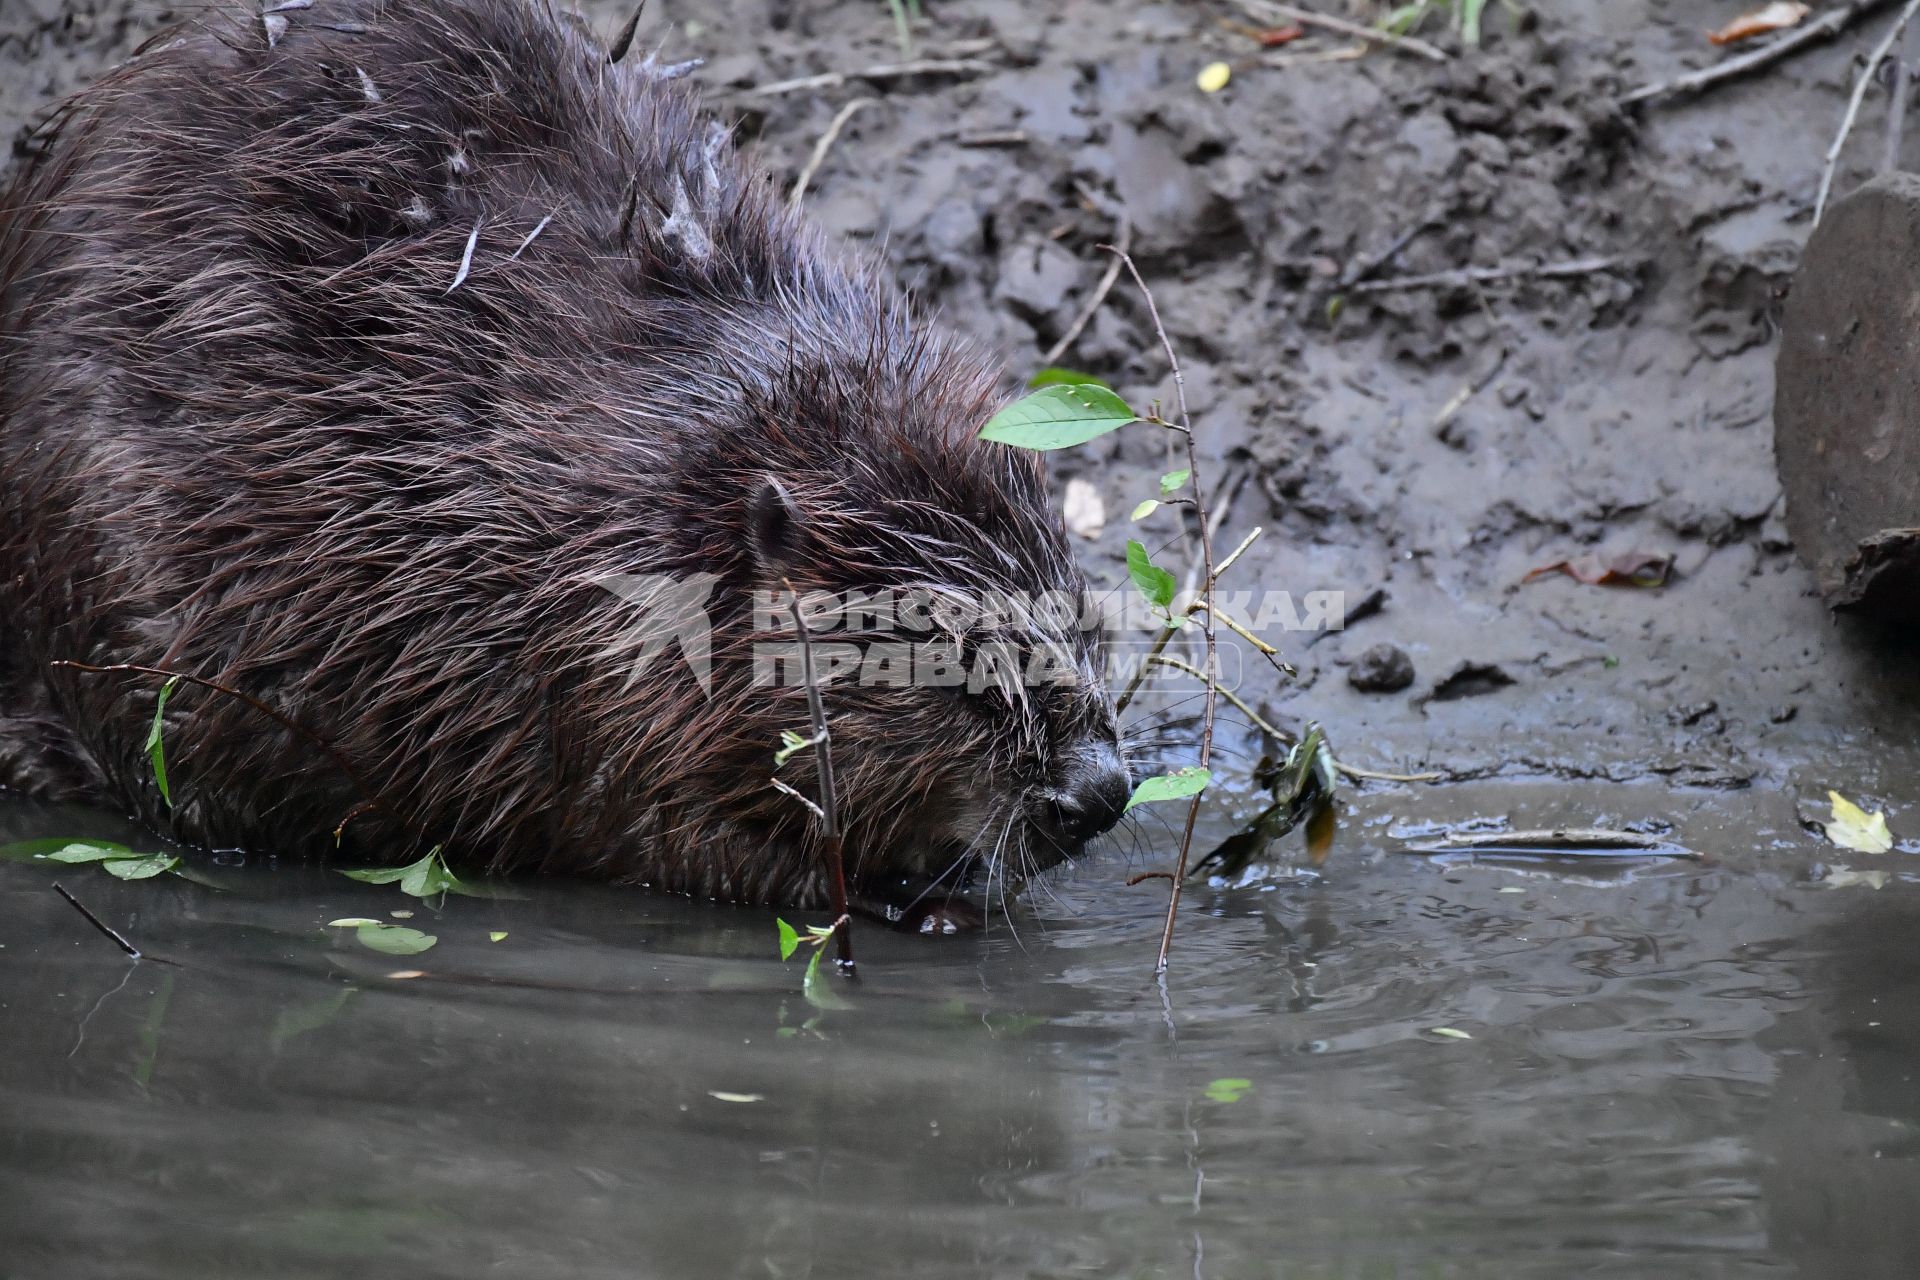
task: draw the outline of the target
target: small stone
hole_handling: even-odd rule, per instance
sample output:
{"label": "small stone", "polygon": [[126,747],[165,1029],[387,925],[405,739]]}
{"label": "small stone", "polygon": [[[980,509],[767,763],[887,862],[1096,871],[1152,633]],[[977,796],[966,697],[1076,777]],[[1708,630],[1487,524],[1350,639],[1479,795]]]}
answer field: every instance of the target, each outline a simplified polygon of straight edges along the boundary
{"label": "small stone", "polygon": [[1363,652],[1353,663],[1348,672],[1348,681],[1353,688],[1362,692],[1392,693],[1402,690],[1410,686],[1415,680],[1415,668],[1409,655],[1397,646],[1389,644],[1378,644]]}

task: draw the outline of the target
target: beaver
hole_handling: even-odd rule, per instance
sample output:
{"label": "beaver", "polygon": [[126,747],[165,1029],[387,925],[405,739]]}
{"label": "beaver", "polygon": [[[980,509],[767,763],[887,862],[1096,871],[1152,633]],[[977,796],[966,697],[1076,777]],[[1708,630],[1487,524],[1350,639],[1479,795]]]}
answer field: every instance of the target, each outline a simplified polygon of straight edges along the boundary
{"label": "beaver", "polygon": [[[701,110],[683,65],[610,48],[549,8],[516,0],[271,0],[167,32],[61,110],[0,213],[0,783],[36,795],[117,806],[190,845],[400,861],[435,845],[468,867],[574,873],[727,901],[817,908],[828,900],[818,823],[773,781],[814,793],[814,754],[774,761],[783,734],[808,725],[803,683],[767,677],[761,647],[780,596],[911,590],[936,600],[1084,592],[1037,455],[977,438],[1008,392],[996,363],[919,315],[878,264],[830,243],[783,202]],[[1119,820],[1130,790],[1094,628],[1030,608],[933,627],[961,660],[984,644],[1061,656],[1049,680],[881,681],[864,668],[824,681],[849,875],[862,902],[884,906],[983,870],[1015,878],[1073,856]],[[632,582],[686,588],[703,636],[648,663]],[[139,665],[196,678],[162,699],[158,678],[70,665]],[[163,796],[146,747],[157,722],[172,780]]]}

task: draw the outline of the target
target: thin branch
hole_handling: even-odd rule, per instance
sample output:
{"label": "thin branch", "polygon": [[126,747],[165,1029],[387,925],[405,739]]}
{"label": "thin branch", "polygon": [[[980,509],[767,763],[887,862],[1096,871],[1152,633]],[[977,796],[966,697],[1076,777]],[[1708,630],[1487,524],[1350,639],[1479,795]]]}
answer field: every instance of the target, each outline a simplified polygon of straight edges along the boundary
{"label": "thin branch", "polygon": [[799,596],[790,582],[783,579],[797,636],[814,742],[812,748],[819,778],[821,829],[830,869],[839,968],[844,974],[853,975],[854,967],[843,848],[838,811],[830,731],[814,670],[811,634],[801,610]]}
{"label": "thin branch", "polygon": [[143,959],[143,954],[124,937],[101,920],[58,882],[54,882],[52,887],[89,922],[98,930],[112,941],[133,960]]}
{"label": "thin branch", "polygon": [[1497,358],[1486,372],[1477,377],[1469,379],[1442,408],[1432,421],[1431,429],[1438,432],[1449,424],[1474,396],[1491,384],[1503,370],[1509,358],[1510,349],[1503,344]]}
{"label": "thin branch", "polygon": [[[1206,698],[1204,702],[1202,734],[1198,763],[1202,769],[1210,768],[1218,693],[1218,670],[1213,601],[1216,577],[1212,541],[1197,448],[1184,389],[1184,377],[1174,347],[1161,320],[1154,297],[1129,254],[1110,248],[1123,263],[1142,294],[1157,337],[1170,364],[1187,449],[1189,479],[1200,531],[1206,610],[1204,620]],[[1186,819],[1154,972],[1165,973],[1166,968],[1203,791],[1192,796]]]}
{"label": "thin branch", "polygon": [[1282,674],[1290,678],[1297,678],[1299,672],[1280,657],[1280,649],[1260,638],[1234,619],[1227,613],[1214,611],[1203,601],[1195,601],[1195,606],[1206,611],[1253,646]]}
{"label": "thin branch", "polygon": [[1631,265],[1625,258],[1612,256],[1580,259],[1555,263],[1525,264],[1497,267],[1472,267],[1421,275],[1393,277],[1356,284],[1349,291],[1355,295],[1414,289],[1464,287],[1469,285],[1517,279],[1566,278],[1605,272]]}
{"label": "thin branch", "polygon": [[1818,41],[1834,36],[1869,12],[1883,6],[1890,0],[1856,0],[1849,5],[1829,12],[1752,51],[1694,71],[1631,91],[1618,101],[1622,107],[1673,95],[1696,93],[1723,81],[1763,68]]}
{"label": "thin branch", "polygon": [[1370,770],[1347,764],[1336,759],[1335,766],[1336,770],[1352,778],[1363,780],[1371,780],[1402,783],[1417,783],[1440,782],[1449,780],[1450,775],[1443,772],[1426,772],[1415,774],[1396,774]]}
{"label": "thin branch", "polygon": [[889,80],[927,74],[967,75],[988,73],[1002,69],[999,64],[975,58],[949,58],[945,59],[922,59],[898,63],[878,64],[854,71],[826,73],[771,83],[743,90],[740,97],[765,97],[807,90],[840,87],[852,80]]}
{"label": "thin branch", "polygon": [[[126,672],[180,681],[217,692],[240,701],[318,748],[330,758],[361,793],[367,803],[387,812],[412,834],[417,836],[421,833],[406,816],[363,778],[342,753],[318,734],[258,699],[240,690],[194,674],[164,668],[131,663],[98,665],[69,660],[54,660],[48,665],[96,674]],[[341,828],[363,809],[358,808],[342,821]]]}
{"label": "thin branch", "polygon": [[[1145,667],[1158,659],[1175,632],[1175,628],[1170,626],[1162,629],[1156,637],[1153,645],[1123,691],[1115,701],[1115,714],[1124,712],[1145,679]],[[1250,547],[1264,530],[1257,526],[1242,541],[1214,570],[1214,579],[1216,583],[1220,575]],[[1196,598],[1184,609],[1183,616],[1190,617],[1203,606],[1203,599]],[[1217,533],[1218,523],[1216,518],[1214,529]]]}
{"label": "thin branch", "polygon": [[[1269,722],[1252,707],[1231,690],[1220,688],[1218,694],[1241,711],[1255,727],[1276,738],[1284,738],[1288,736]],[[1204,679],[1205,673],[1180,658],[1157,654],[1151,656],[1149,661],[1179,671],[1197,678]]]}
{"label": "thin branch", "polygon": [[799,209],[808,186],[851,117],[868,106],[876,105],[877,99],[864,97],[850,100],[835,114],[826,130],[815,144],[805,166],[795,182],[789,197],[789,207]]}
{"label": "thin branch", "polygon": [[[1094,290],[1066,331],[1041,359],[1042,367],[1052,366],[1075,342],[1102,305],[1117,280],[1122,269],[1121,257],[1114,257]],[[1116,244],[1119,254],[1124,255],[1130,252],[1132,237],[1131,220],[1123,209],[1118,218],[1116,232]]]}
{"label": "thin branch", "polygon": [[776,777],[769,780],[772,786],[782,793],[798,801],[824,822],[826,814],[819,805],[795,788]]}
{"label": "thin branch", "polygon": [[1434,45],[1411,36],[1399,35],[1373,27],[1317,13],[1273,0],[1235,0],[1236,5],[1253,20],[1271,25],[1286,21],[1319,28],[1442,63],[1449,61],[1449,55]]}
{"label": "thin branch", "polygon": [[1817,226],[1824,212],[1832,187],[1842,149],[1851,132],[1867,91],[1881,62],[1890,52],[1920,7],[1920,0],[1909,0],[1882,39],[1873,49],[1857,77],[1838,131],[1826,153],[1812,219]]}

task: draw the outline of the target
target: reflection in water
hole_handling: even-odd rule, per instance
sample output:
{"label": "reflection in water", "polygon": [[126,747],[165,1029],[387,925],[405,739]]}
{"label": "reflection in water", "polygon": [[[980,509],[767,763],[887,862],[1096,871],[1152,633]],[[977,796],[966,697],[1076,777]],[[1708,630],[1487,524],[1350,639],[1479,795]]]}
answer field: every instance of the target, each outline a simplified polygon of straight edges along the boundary
{"label": "reflection in water", "polygon": [[[166,963],[130,964],[50,892],[47,868],[0,862],[0,1276],[331,1276],[366,1267],[445,1276],[1624,1276],[1909,1274],[1915,1198],[1916,886],[1897,882],[1879,894],[1810,888],[1778,866],[1686,865],[1605,883],[1346,848],[1321,880],[1194,894],[1170,988],[1174,1038],[1148,970],[1162,898],[1096,865],[1007,935],[932,942],[865,932],[855,1009],[821,1014],[799,998],[798,965],[777,962],[770,913],[709,908],[583,885],[526,884],[524,900],[419,903],[312,868],[203,866],[226,892],[176,880],[127,885],[84,867],[59,872],[93,909]],[[420,957],[381,957],[326,920],[409,908],[440,944]],[[76,831],[77,817],[0,808],[0,839]]]}

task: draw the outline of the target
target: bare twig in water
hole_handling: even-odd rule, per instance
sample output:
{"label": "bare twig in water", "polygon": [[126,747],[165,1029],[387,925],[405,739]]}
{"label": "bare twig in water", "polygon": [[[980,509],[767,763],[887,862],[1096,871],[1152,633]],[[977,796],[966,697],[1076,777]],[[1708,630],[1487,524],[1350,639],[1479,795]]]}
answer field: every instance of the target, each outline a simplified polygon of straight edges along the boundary
{"label": "bare twig in water", "polygon": [[[1154,297],[1129,255],[1109,247],[1124,265],[1143,295],[1154,330],[1171,367],[1182,428],[1185,434],[1190,486],[1200,531],[1204,585],[1202,598],[1207,606],[1202,624],[1205,647],[1206,691],[1198,766],[1203,769],[1210,768],[1218,690],[1218,670],[1213,601],[1216,574],[1208,515],[1198,453],[1184,389],[1184,378],[1176,353],[1159,314]],[[1165,973],[1203,791],[1194,795],[1189,805],[1154,972]]]}
{"label": "bare twig in water", "polygon": [[1633,90],[1618,100],[1621,107],[1669,96],[1695,93],[1728,79],[1740,76],[1767,66],[1818,41],[1832,37],[1869,12],[1883,6],[1889,0],[1855,0],[1851,4],[1832,10],[1776,39],[1749,52],[1691,72]]}
{"label": "bare twig in water", "polygon": [[90,923],[113,942],[132,959],[139,960],[143,958],[143,954],[124,937],[102,921],[59,883],[54,882],[52,887]]}
{"label": "bare twig in water", "polygon": [[833,768],[830,731],[814,669],[811,635],[801,609],[799,596],[789,581],[782,580],[789,597],[789,606],[796,631],[813,735],[812,747],[819,777],[820,799],[817,808],[831,874],[838,966],[843,974],[852,975],[855,970],[842,841]]}
{"label": "bare twig in water", "polygon": [[1826,153],[1813,216],[1816,226],[1822,217],[1830,195],[1841,152],[1852,130],[1867,91],[1881,62],[1887,57],[1920,7],[1920,0],[1909,0],[1882,39],[1873,49],[1857,77],[1838,131]]}
{"label": "bare twig in water", "polygon": [[1236,6],[1256,22],[1273,25],[1289,21],[1333,32],[1371,43],[1418,55],[1431,61],[1443,63],[1449,61],[1449,55],[1434,45],[1414,37],[1395,34],[1387,31],[1270,0],[1235,0]]}
{"label": "bare twig in water", "polygon": [[840,87],[852,80],[888,80],[928,74],[969,75],[982,74],[1003,69],[996,63],[975,58],[948,58],[944,59],[922,59],[898,63],[878,64],[854,71],[826,73],[766,84],[741,91],[743,97],[765,97],[807,90]]}
{"label": "bare twig in water", "polygon": [[1119,254],[1113,257],[1107,269],[1073,321],[1057,342],[1043,356],[1040,363],[1044,367],[1054,365],[1079,337],[1105,300],[1121,273],[1124,256],[1131,251],[1132,228],[1130,219],[1124,210],[1118,216],[1115,245]]}
{"label": "bare twig in water", "polygon": [[790,208],[799,209],[807,188],[845,126],[853,116],[866,107],[876,105],[878,99],[862,97],[849,101],[835,114],[827,128],[815,144],[805,166],[795,182],[789,197]]}
{"label": "bare twig in water", "polygon": [[1349,292],[1360,294],[1418,289],[1459,287],[1507,280],[1569,278],[1612,271],[1630,265],[1627,259],[1619,257],[1595,257],[1555,263],[1525,264],[1497,267],[1474,267],[1421,275],[1395,277],[1356,284]]}
{"label": "bare twig in water", "polygon": [[[316,733],[258,699],[238,689],[194,674],[159,667],[130,663],[98,665],[69,660],[54,660],[48,665],[95,674],[124,672],[142,674],[166,680],[177,680],[217,692],[240,701],[299,737],[316,746],[332,760],[361,793],[368,804],[386,812],[416,837],[421,834],[414,824],[377,789],[366,781],[339,750]],[[358,806],[341,823],[341,828],[368,806]]]}

